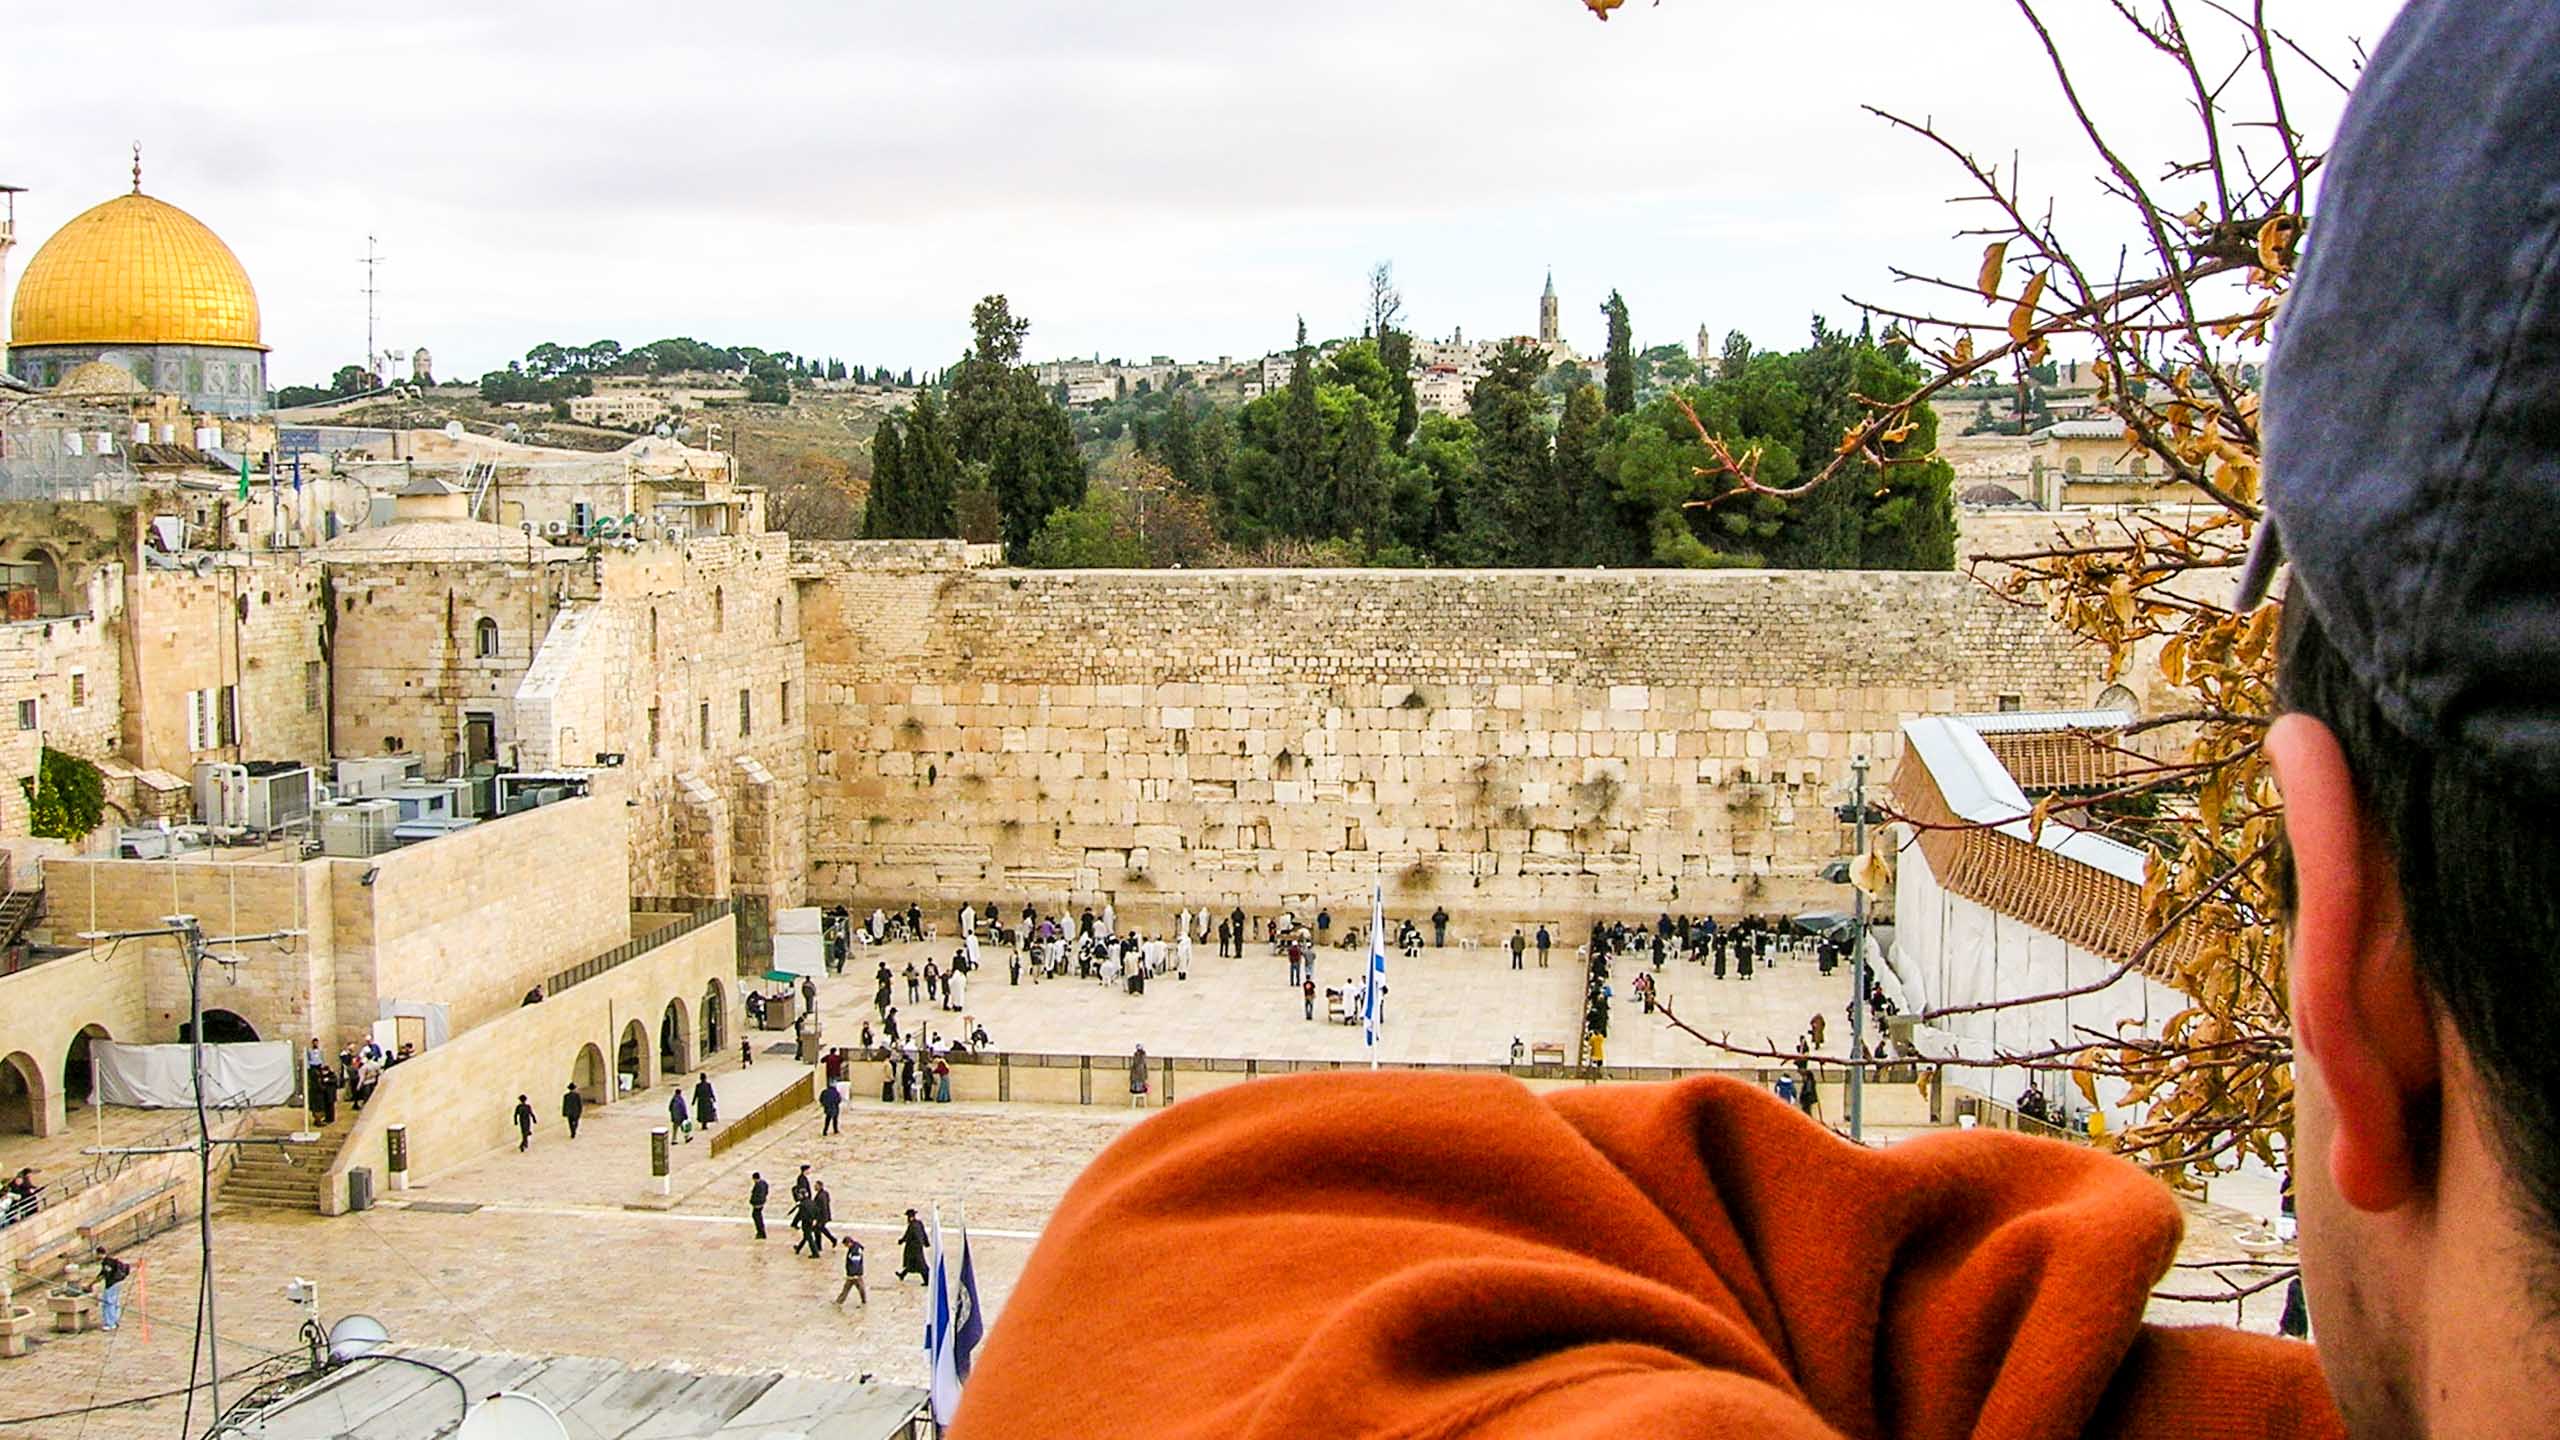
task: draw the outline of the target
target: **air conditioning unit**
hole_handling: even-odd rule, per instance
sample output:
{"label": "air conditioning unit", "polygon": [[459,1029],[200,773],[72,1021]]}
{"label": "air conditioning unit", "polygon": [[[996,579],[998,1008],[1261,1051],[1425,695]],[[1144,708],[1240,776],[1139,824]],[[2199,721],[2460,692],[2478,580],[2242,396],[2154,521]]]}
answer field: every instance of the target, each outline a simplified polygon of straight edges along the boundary
{"label": "air conditioning unit", "polygon": [[393,756],[342,758],[335,762],[336,792],[341,798],[352,799],[378,796],[391,789],[419,782],[423,776],[423,760],[417,756],[399,755]]}
{"label": "air conditioning unit", "polygon": [[116,859],[158,859],[205,849],[202,832],[145,827],[120,829],[115,852]]}
{"label": "air conditioning unit", "polygon": [[381,798],[397,805],[400,823],[424,820],[454,818],[454,793],[448,785],[439,783],[405,786],[386,791]]}
{"label": "air conditioning unit", "polygon": [[491,776],[468,777],[441,782],[452,794],[452,814],[458,818],[481,819],[489,817],[494,812],[496,786]]}
{"label": "air conditioning unit", "polygon": [[299,822],[312,812],[318,784],[310,767],[283,762],[250,762],[245,764],[201,763],[194,768],[194,789],[198,816],[206,825],[270,834]]}
{"label": "air conditioning unit", "polygon": [[400,822],[400,806],[393,800],[376,798],[331,803],[315,812],[323,855],[339,858],[369,858],[396,847],[393,832]]}
{"label": "air conditioning unit", "polygon": [[465,818],[444,817],[440,818],[425,818],[401,823],[393,828],[392,837],[395,845],[403,847],[433,839],[473,827],[478,821]]}
{"label": "air conditioning unit", "polygon": [[546,523],[544,530],[547,536],[556,539],[565,537],[568,533],[568,528],[564,521],[553,520]]}

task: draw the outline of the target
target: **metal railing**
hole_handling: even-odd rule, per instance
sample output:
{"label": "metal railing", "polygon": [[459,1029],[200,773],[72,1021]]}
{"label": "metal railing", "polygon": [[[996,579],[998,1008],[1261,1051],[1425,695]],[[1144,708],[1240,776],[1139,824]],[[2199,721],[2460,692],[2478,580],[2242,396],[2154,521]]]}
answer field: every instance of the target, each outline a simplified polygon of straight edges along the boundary
{"label": "metal railing", "polygon": [[[133,1153],[190,1145],[197,1139],[197,1123],[192,1115],[157,1129],[137,1140],[119,1143],[113,1153],[96,1156],[77,1170],[38,1187],[35,1209],[0,1218],[0,1226],[69,1202],[95,1188],[118,1179],[138,1161],[157,1157]],[[227,1122],[255,1109],[244,1092],[234,1091],[208,1100],[206,1121],[209,1129],[219,1130]]]}
{"label": "metal railing", "polygon": [[556,973],[543,983],[544,998],[553,997],[576,985],[608,972],[640,956],[680,939],[735,913],[735,899],[724,899],[705,906],[685,918],[633,939],[577,965]]}
{"label": "metal railing", "polygon": [[716,1157],[745,1142],[798,1110],[815,1103],[817,1071],[811,1070],[789,1083],[785,1089],[736,1120],[728,1123],[711,1135],[711,1156]]}

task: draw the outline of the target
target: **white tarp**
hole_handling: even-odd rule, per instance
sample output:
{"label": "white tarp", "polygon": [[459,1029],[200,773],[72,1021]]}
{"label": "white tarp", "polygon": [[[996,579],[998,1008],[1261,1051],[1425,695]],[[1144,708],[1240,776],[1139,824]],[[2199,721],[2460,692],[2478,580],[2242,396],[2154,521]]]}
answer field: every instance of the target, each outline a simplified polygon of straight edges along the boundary
{"label": "white tarp", "polygon": [[771,969],[796,975],[817,977],[824,975],[825,940],[820,934],[777,933],[772,937],[774,947]]}
{"label": "white tarp", "polygon": [[778,935],[818,935],[823,933],[823,912],[817,907],[791,907],[776,911],[773,932]]}
{"label": "white tarp", "polygon": [[[144,1108],[193,1108],[197,1100],[189,1077],[190,1047],[184,1044],[132,1045],[96,1040],[91,1045],[95,1092],[103,1103]],[[296,1103],[298,1063],[291,1043],[279,1041],[212,1044],[204,1045],[205,1099],[208,1104],[278,1106]]]}

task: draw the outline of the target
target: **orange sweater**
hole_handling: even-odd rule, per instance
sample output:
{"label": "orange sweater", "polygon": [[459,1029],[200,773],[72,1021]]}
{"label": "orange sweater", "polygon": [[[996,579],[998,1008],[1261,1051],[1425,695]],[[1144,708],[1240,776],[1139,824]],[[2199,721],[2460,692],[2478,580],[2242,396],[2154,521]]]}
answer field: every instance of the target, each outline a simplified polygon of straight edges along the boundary
{"label": "orange sweater", "polygon": [[960,1440],[1012,1437],[1600,1436],[1639,1437],[2336,1437],[2343,1433],[2307,1346],[2234,1332],[2144,1326],[2145,1295],[2171,1264],[2181,1226],[2169,1193],[2130,1165],[2068,1145],[1983,1132],[1951,1133],[1869,1151],[1843,1142],[1755,1088],[1723,1079],[1536,1095],[1507,1079],[1348,1074],[1259,1081],[1181,1104],[1112,1145],[1071,1188],[977,1359],[953,1433]]}

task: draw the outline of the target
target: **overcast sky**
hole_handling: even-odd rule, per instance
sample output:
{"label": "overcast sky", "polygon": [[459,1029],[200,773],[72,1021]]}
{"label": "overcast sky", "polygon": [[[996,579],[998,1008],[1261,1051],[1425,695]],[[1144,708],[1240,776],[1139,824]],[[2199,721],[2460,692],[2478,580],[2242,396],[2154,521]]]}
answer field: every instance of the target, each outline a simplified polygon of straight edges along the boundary
{"label": "overcast sky", "polygon": [[[207,221],[237,250],[259,288],[276,384],[316,379],[363,354],[365,237],[380,237],[384,345],[433,348],[440,375],[477,375],[538,343],[687,336],[900,367],[944,364],[964,347],[970,303],[1000,290],[1033,322],[1033,355],[1238,357],[1285,346],[1301,311],[1318,337],[1357,332],[1366,268],[1390,259],[1419,333],[1524,334],[1552,265],[1569,340],[1596,351],[1607,291],[1624,291],[1642,344],[1690,340],[1701,323],[1793,345],[1814,312],[1853,317],[1841,294],[1894,301],[1889,265],[1969,276],[1980,252],[1942,201],[1961,180],[1943,159],[1858,110],[1861,101],[1930,118],[1986,158],[2024,151],[2029,189],[2063,191],[2065,217],[2108,246],[2123,232],[2086,187],[2093,169],[2009,0],[1635,0],[1604,25],[1574,0],[1299,0],[1255,6],[1103,0],[620,0],[448,0],[411,10],[209,0],[130,0],[108,7],[12,5],[0,68],[0,182],[26,186],[11,280],[58,224],[126,187],[129,143],[143,143],[146,189]],[[2049,0],[2060,38],[2091,56],[2082,78],[2133,153],[2156,157],[2185,132],[2169,75],[2104,25],[2098,0]],[[2394,0],[2273,0],[2272,14],[2326,59],[2379,39]],[[2296,121],[2326,139],[2337,95],[2307,75],[2293,90]]]}

